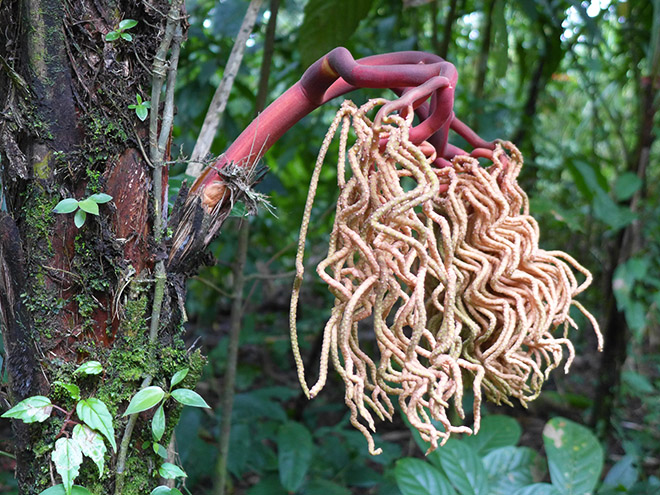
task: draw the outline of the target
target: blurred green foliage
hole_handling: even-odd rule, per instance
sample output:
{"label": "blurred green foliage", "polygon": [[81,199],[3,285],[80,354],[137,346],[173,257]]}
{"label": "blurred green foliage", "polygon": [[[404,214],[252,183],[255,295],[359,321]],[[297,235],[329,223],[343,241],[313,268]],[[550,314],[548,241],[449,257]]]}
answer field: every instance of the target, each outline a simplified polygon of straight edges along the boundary
{"label": "blurred green foliage", "polygon": [[[354,2],[350,13],[342,10],[343,1],[281,0],[269,92],[270,102],[298,79],[309,62],[339,40],[357,57],[398,50],[436,50],[446,41],[448,58],[459,70],[455,111],[485,138],[514,140],[527,159],[521,179],[541,228],[541,247],[568,251],[595,274],[594,284],[580,299],[596,316],[605,332],[622,332],[625,357],[613,383],[598,393],[608,363],[601,363],[588,322],[576,311],[580,332],[570,331],[579,355],[568,377],[555,370],[538,402],[530,411],[487,406],[492,412],[513,414],[524,428],[520,448],[516,426],[490,425],[498,416],[486,416],[479,436],[453,440],[423,461],[402,421],[378,425],[377,444],[385,449],[381,457],[369,458],[364,438],[348,424],[341,382],[334,377],[321,396],[308,403],[299,390],[288,343],[288,304],[299,224],[316,153],[339,102],[317,110],[286,134],[262,159],[271,171],[257,188],[271,197],[276,213],[229,221],[211,249],[217,261],[190,282],[188,295],[189,339],[205,349],[210,361],[199,389],[216,413],[185,409],[177,433],[179,454],[189,476],[185,487],[195,494],[212,493],[219,432],[222,377],[225,372],[230,301],[238,221],[251,222],[250,249],[246,266],[247,283],[229,458],[233,493],[261,494],[436,493],[583,494],[598,485],[598,493],[657,493],[660,462],[660,202],[658,194],[660,148],[649,128],[648,112],[657,109],[659,81],[654,61],[659,56],[660,4],[657,0],[433,0],[426,2],[379,0]],[[190,28],[179,68],[175,143],[189,155],[249,2],[245,0],[189,0]],[[337,192],[334,172],[327,168],[322,175],[308,238],[308,274],[302,298],[299,331],[308,368],[314,369],[321,333],[333,300],[313,274],[315,262],[325,255]],[[211,153],[220,154],[253,118],[269,1],[264,3]],[[590,489],[574,491],[557,476],[569,462],[584,462]],[[542,431],[564,420],[566,445],[554,448]],[[557,415],[596,425],[610,421],[613,429],[599,428],[600,442],[586,429]],[[176,193],[184,176],[184,161],[171,167],[171,193]],[[589,443],[591,456],[566,459],[581,439]],[[605,418],[599,417],[597,404],[606,399],[614,403]],[[348,97],[359,103],[381,91],[359,91]],[[489,11],[491,16],[491,42],[483,48]],[[611,330],[617,311],[624,315],[624,325]],[[649,121],[657,134],[658,117],[654,112]],[[604,446],[604,477],[600,450]]]}

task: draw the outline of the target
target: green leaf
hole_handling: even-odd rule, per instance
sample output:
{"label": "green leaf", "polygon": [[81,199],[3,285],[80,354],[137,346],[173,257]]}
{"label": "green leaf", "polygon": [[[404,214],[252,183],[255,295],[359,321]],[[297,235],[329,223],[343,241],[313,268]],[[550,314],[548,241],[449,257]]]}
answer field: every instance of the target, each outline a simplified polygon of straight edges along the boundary
{"label": "green leaf", "polygon": [[112,200],[114,198],[113,197],[107,194],[103,193],[97,193],[92,195],[88,198],[88,199],[98,204],[103,204],[108,202]]}
{"label": "green leaf", "polygon": [[171,383],[170,388],[172,388],[181,382],[187,375],[189,371],[189,368],[183,368],[175,373],[172,377],[170,383]]}
{"label": "green leaf", "polygon": [[99,471],[99,479],[103,475],[104,465],[104,456],[107,450],[102,437],[99,433],[86,426],[80,425],[76,425],[73,430],[72,439],[77,442],[80,447],[83,454],[91,459],[96,464]]}
{"label": "green leaf", "polygon": [[118,29],[121,30],[126,30],[130,29],[134,27],[138,24],[138,21],[133,19],[123,19],[119,24]]}
{"label": "green leaf", "polygon": [[61,381],[57,380],[59,381],[55,381],[52,383],[60,386],[69,392],[70,397],[75,400],[79,400],[80,398],[80,389],[77,385],[69,383],[65,383]]}
{"label": "green leaf", "polygon": [[546,483],[534,483],[536,484],[529,485],[514,492],[513,495],[563,495],[553,485]]}
{"label": "green leaf", "polygon": [[105,40],[111,42],[116,40],[119,39],[120,35],[120,32],[116,31],[111,31],[105,35]]}
{"label": "green leaf", "polygon": [[165,428],[165,424],[166,424],[164,411],[163,404],[161,404],[156,410],[152,419],[152,434],[153,438],[156,442],[160,441],[163,435]]}
{"label": "green leaf", "polygon": [[78,201],[73,198],[67,198],[62,200],[54,207],[53,212],[60,214],[70,213],[74,211],[78,208]]}
{"label": "green leaf", "polygon": [[[48,488],[40,493],[39,495],[65,495],[66,493],[65,489],[63,484],[59,484]],[[71,495],[92,495],[90,491],[83,487],[78,485],[74,485],[71,491]]]}
{"label": "green leaf", "polygon": [[351,495],[351,490],[337,483],[323,479],[312,479],[306,486],[304,490],[304,495]]}
{"label": "green leaf", "polygon": [[442,447],[427,456],[433,464],[439,465],[449,480],[461,495],[485,495],[488,493],[487,476],[485,469],[481,460],[475,451],[466,443],[452,438]]}
{"label": "green leaf", "polygon": [[624,201],[629,199],[642,187],[642,181],[637,175],[631,172],[626,172],[618,177],[614,185],[613,190],[616,198],[620,201]]}
{"label": "green leaf", "polygon": [[134,104],[131,104],[127,106],[129,107],[127,108],[132,109],[136,109],[138,105]]}
{"label": "green leaf", "polygon": [[344,46],[357,28],[361,20],[365,18],[372,6],[374,0],[337,0],[330,2],[326,0],[309,0],[304,9],[304,19],[299,31],[299,49],[303,66],[306,67],[337,46]]}
{"label": "green leaf", "polygon": [[140,105],[141,105],[143,100],[142,99],[141,95],[138,93],[136,93],[136,100],[139,106]]}
{"label": "green leaf", "polygon": [[137,392],[130,402],[128,407],[122,416],[138,413],[149,409],[159,403],[164,398],[165,393],[159,386],[149,386]]}
{"label": "green leaf", "polygon": [[95,215],[99,215],[99,207],[97,203],[91,199],[87,198],[87,199],[83,200],[78,203],[79,208],[84,211],[91,214]]}
{"label": "green leaf", "polygon": [[112,421],[112,417],[109,412],[104,402],[96,398],[90,398],[79,401],[76,407],[76,412],[80,420],[86,424],[91,428],[97,430],[104,435],[111,445],[114,451],[116,451],[115,433]]}
{"label": "green leaf", "polygon": [[96,361],[89,361],[82,364],[75,370],[74,374],[81,373],[85,375],[94,375],[102,373],[103,368],[100,362]]}
{"label": "green leaf", "polygon": [[456,493],[447,479],[443,474],[427,462],[413,458],[404,458],[396,462],[394,473],[397,485],[403,495],[455,495]]}
{"label": "green leaf", "polygon": [[138,105],[135,109],[136,114],[138,118],[142,121],[143,121],[147,118],[148,114],[148,110],[146,106],[144,105]]}
{"label": "green leaf", "polygon": [[535,451],[526,447],[505,446],[491,451],[482,459],[488,476],[489,495],[509,495],[517,489],[533,483],[532,467],[537,456]]}
{"label": "green leaf", "polygon": [[183,493],[179,490],[177,488],[173,487],[170,492],[171,494],[172,495],[183,495]]}
{"label": "green leaf", "polygon": [[81,209],[79,209],[76,213],[74,217],[74,223],[77,228],[81,228],[84,224],[86,219],[86,212]]}
{"label": "green leaf", "polygon": [[289,421],[280,426],[277,437],[278,449],[278,461],[280,480],[283,487],[290,492],[296,492],[301,487],[311,463],[314,448],[311,434],[308,429],[301,424],[293,421]]}
{"label": "green leaf", "polygon": [[169,487],[165,486],[158,486],[150,492],[150,495],[168,495],[171,493],[171,489]]}
{"label": "green leaf", "polygon": [[564,418],[558,417],[550,420],[545,426],[543,433],[543,439],[547,457],[552,484],[565,495],[581,495],[592,492],[598,482],[603,465],[603,450],[595,436],[585,427]]}
{"label": "green leaf", "polygon": [[25,423],[42,422],[50,417],[52,410],[52,404],[49,398],[42,396],[33,396],[25,399],[4,413],[0,417],[20,419]]}
{"label": "green leaf", "polygon": [[637,481],[639,474],[638,470],[635,464],[635,457],[631,455],[626,455],[615,464],[610,469],[602,483],[602,487],[612,487],[617,488],[622,487],[627,490],[631,488]]}
{"label": "green leaf", "polygon": [[153,444],[152,442],[152,448],[155,453],[164,459],[167,459],[168,456],[166,448],[162,445],[158,443],[154,442]]}
{"label": "green leaf", "polygon": [[182,469],[175,465],[170,463],[165,462],[161,466],[158,471],[161,477],[168,479],[173,479],[179,477],[187,477],[186,473]]}
{"label": "green leaf", "polygon": [[56,470],[62,479],[66,495],[70,495],[72,491],[73,483],[79,472],[79,468],[83,460],[81,449],[77,442],[72,439],[66,438],[59,438],[55,444],[55,448],[51,454],[51,458],[55,466]]}
{"label": "green leaf", "polygon": [[182,388],[171,391],[171,396],[177,401],[182,404],[195,407],[199,407],[210,408],[210,407],[199,394],[191,390]]}
{"label": "green leaf", "polygon": [[121,33],[120,35],[122,39],[126,40],[124,41],[129,41],[129,42],[133,40],[133,38],[131,34],[127,33]]}
{"label": "green leaf", "polygon": [[463,439],[478,455],[483,456],[496,449],[506,446],[515,446],[521,437],[521,429],[516,420],[510,417],[502,415],[487,415],[481,419],[481,425],[478,434]]}

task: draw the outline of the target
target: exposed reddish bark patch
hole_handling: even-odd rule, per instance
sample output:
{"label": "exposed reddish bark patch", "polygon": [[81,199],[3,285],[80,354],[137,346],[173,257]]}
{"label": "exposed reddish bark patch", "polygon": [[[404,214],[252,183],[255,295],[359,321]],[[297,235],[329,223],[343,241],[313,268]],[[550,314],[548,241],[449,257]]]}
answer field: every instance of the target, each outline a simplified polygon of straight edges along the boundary
{"label": "exposed reddish bark patch", "polygon": [[106,192],[112,196],[116,209],[113,220],[113,226],[118,240],[124,243],[124,259],[133,266],[138,274],[146,267],[150,268],[154,265],[150,255],[149,242],[149,193],[151,189],[151,182],[150,171],[137,150],[133,149],[126,149],[106,174]]}

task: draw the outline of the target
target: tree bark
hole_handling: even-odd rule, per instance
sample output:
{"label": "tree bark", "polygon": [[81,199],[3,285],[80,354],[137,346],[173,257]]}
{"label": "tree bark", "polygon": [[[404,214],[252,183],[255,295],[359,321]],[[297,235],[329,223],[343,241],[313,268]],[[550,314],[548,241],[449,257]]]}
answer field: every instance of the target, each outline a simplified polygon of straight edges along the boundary
{"label": "tree bark", "polygon": [[[160,386],[180,368],[192,369],[183,385],[192,386],[201,372],[202,357],[187,352],[181,339],[185,274],[168,272],[156,328],[157,340],[149,342],[150,318],[153,313],[155,266],[166,257],[167,242],[154,235],[154,208],[167,202],[167,168],[156,184],[147,151],[150,131],[131,108],[138,94],[148,101],[154,59],[166,29],[170,1],[135,2],[108,0],[9,0],[2,3],[0,24],[8,40],[0,45],[0,152],[5,163],[1,177],[4,205],[0,215],[0,317],[10,379],[10,395],[14,403],[30,395],[45,395],[62,408],[72,409],[76,404],[54,381],[77,383],[83,397],[103,400],[113,417],[116,436],[121,438],[127,419],[120,416],[146,376]],[[17,467],[20,494],[32,495],[59,481],[49,458],[56,438],[61,434],[62,416],[55,413],[45,422],[26,425],[15,420]],[[149,493],[157,484],[153,474],[161,462],[151,449],[142,450],[143,441],[152,439],[149,429],[150,412],[138,418],[126,459],[127,478],[122,494]],[[96,494],[115,493],[116,453],[109,449],[103,478],[89,460],[85,460],[76,482]],[[99,215],[88,214],[83,227],[75,227],[72,214],[54,214],[53,207],[65,197],[81,200],[99,192],[113,196],[112,202],[100,205]],[[102,375],[83,377],[72,373],[82,361],[99,360],[105,368]],[[105,40],[123,19],[138,19],[138,24],[129,30],[132,39]],[[171,430],[179,411],[176,407],[166,407],[167,427]],[[174,15],[180,25],[184,12]],[[157,105],[149,111],[161,114]]]}

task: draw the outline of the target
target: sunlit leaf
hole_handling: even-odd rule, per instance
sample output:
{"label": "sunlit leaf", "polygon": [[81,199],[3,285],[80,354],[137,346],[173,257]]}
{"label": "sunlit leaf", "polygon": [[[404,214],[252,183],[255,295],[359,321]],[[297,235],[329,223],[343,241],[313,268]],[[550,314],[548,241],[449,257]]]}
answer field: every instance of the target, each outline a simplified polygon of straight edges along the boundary
{"label": "sunlit leaf", "polygon": [[104,456],[107,450],[101,434],[93,430],[86,426],[80,425],[76,425],[73,430],[72,439],[77,442],[80,447],[83,454],[88,457],[96,464],[99,471],[99,478],[103,475],[104,465]]}
{"label": "sunlit leaf", "polygon": [[79,475],[79,468],[82,462],[82,451],[78,443],[72,439],[66,438],[59,438],[55,444],[55,448],[51,454],[51,458],[57,472],[62,479],[66,495],[71,495],[74,480]]}
{"label": "sunlit leaf", "polygon": [[100,214],[99,213],[99,207],[97,203],[89,198],[86,199],[79,202],[78,203],[79,208],[85,212],[96,215]]}
{"label": "sunlit leaf", "polygon": [[110,32],[106,34],[105,39],[107,41],[114,41],[120,38],[120,32],[116,31],[110,31]]}
{"label": "sunlit leaf", "polygon": [[122,416],[125,416],[141,412],[151,408],[158,404],[163,398],[165,393],[159,386],[149,386],[137,392],[130,402],[128,407]]}
{"label": "sunlit leaf", "polygon": [[114,198],[113,197],[107,194],[103,193],[98,193],[91,195],[88,199],[95,202],[95,203],[100,204],[106,203],[112,200]]}
{"label": "sunlit leaf", "polygon": [[79,366],[74,373],[79,373],[87,375],[93,375],[100,374],[103,370],[101,363],[97,361],[87,361]]}
{"label": "sunlit leaf", "polygon": [[119,30],[126,30],[130,29],[134,27],[138,24],[138,21],[133,19],[125,19],[120,22],[118,26]]}
{"label": "sunlit leaf", "polygon": [[50,417],[52,410],[52,404],[49,398],[42,396],[32,396],[20,402],[10,409],[2,414],[2,418],[10,418],[21,419],[24,423],[42,422]]}
{"label": "sunlit leaf", "polygon": [[62,200],[57,204],[53,210],[53,212],[60,214],[70,213],[74,211],[78,208],[78,201],[73,198],[67,198]]}
{"label": "sunlit leaf", "polygon": [[69,383],[65,383],[61,381],[58,380],[53,382],[53,384],[61,386],[63,388],[68,391],[71,398],[75,400],[81,399],[80,398],[80,389],[77,385]]}
{"label": "sunlit leaf", "polygon": [[189,368],[183,368],[175,373],[172,377],[170,381],[170,386],[173,387],[180,383],[187,375],[189,371]]}
{"label": "sunlit leaf", "polygon": [[177,401],[182,404],[194,407],[198,407],[211,408],[200,395],[193,391],[188,389],[182,388],[171,391],[171,396]]}
{"label": "sunlit leaf", "polygon": [[543,439],[547,457],[552,484],[564,495],[582,495],[592,492],[598,482],[603,465],[603,450],[597,439],[591,431],[585,427],[564,418],[558,417],[550,420],[545,426],[543,433]]}
{"label": "sunlit leaf", "polygon": [[175,465],[170,463],[165,462],[161,466],[158,471],[161,477],[168,479],[172,479],[180,477],[187,477],[186,473],[182,469]]}
{"label": "sunlit leaf", "polygon": [[162,403],[156,410],[152,419],[152,434],[153,438],[156,442],[160,441],[163,435],[165,428],[165,417],[163,405]]}
{"label": "sunlit leaf", "polygon": [[74,217],[74,223],[77,228],[81,228],[84,224],[86,220],[86,212],[81,209],[78,209]]}
{"label": "sunlit leaf", "polygon": [[76,412],[79,418],[91,428],[100,431],[110,443],[114,451],[116,451],[116,446],[115,433],[111,416],[104,402],[96,398],[90,398],[79,401],[76,407]]}

